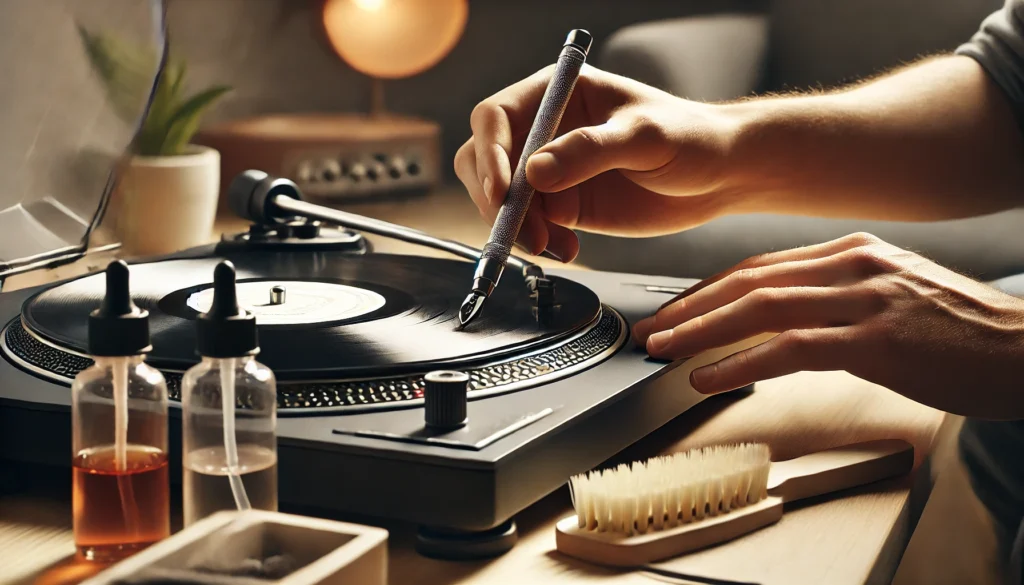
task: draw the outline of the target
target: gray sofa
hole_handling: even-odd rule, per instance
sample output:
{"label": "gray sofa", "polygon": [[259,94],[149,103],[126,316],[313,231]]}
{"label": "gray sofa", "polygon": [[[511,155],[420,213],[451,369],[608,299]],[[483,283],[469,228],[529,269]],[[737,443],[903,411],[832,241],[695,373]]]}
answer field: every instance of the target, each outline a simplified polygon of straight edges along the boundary
{"label": "gray sofa", "polygon": [[[652,22],[626,27],[605,42],[596,60],[596,66],[637,79],[689,99],[708,101],[728,100],[758,92],[829,86],[877,73],[927,54],[949,51],[972,36],[983,18],[1001,6],[1002,0],[774,0],[764,14],[726,14]],[[703,278],[755,254],[830,240],[857,231],[868,231],[900,247],[915,250],[945,265],[988,281],[1024,272],[1024,210],[1014,210],[986,217],[929,223],[830,220],[774,215],[747,215],[727,217],[673,236],[641,239],[621,239],[582,233],[581,264],[599,269]]]}

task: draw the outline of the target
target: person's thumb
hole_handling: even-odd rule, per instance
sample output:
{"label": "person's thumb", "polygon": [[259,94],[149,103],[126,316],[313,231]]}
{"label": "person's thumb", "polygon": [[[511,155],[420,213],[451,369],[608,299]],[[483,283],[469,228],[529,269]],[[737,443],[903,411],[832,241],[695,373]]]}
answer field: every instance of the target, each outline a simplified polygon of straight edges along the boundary
{"label": "person's thumb", "polygon": [[537,150],[527,161],[526,173],[527,179],[534,188],[543,192],[558,192],[576,185],[607,171],[615,169],[641,170],[644,145],[634,144],[636,133],[628,126],[614,119],[600,125],[576,128]]}

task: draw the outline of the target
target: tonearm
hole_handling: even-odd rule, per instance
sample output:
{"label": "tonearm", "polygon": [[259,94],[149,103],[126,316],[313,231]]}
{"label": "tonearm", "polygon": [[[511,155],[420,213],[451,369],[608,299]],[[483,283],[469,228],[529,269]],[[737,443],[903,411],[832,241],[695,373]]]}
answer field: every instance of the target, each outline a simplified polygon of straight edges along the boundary
{"label": "tonearm", "polygon": [[[319,205],[303,200],[303,196],[297,185],[289,179],[271,176],[260,170],[246,170],[233,179],[228,190],[228,201],[233,212],[240,217],[262,225],[270,226],[287,223],[299,218],[318,221],[357,231],[364,232],[428,247],[474,261],[479,259],[482,250],[456,241],[437,237],[421,231],[376,219]],[[546,278],[540,266],[516,256],[510,256],[506,265],[521,271],[539,308],[554,307],[554,293],[553,282]]]}

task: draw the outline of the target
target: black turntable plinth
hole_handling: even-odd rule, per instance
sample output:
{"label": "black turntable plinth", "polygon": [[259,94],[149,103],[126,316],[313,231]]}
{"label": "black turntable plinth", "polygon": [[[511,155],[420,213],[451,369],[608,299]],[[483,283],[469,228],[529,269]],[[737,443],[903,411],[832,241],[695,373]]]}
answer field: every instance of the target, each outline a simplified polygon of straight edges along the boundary
{"label": "black turntable plinth", "polygon": [[[132,266],[132,288],[136,303],[150,311],[153,346],[150,363],[167,374],[172,404],[176,408],[181,373],[196,362],[194,318],[209,305],[214,264],[227,257],[237,266],[240,300],[258,316],[261,358],[278,376],[279,489],[281,501],[354,515],[392,518],[448,529],[482,531],[498,527],[524,508],[565,484],[569,476],[595,467],[701,400],[677,365],[651,360],[629,340],[629,324],[652,313],[670,296],[665,292],[692,284],[678,279],[569,270],[546,274],[536,270],[507,271],[483,315],[464,330],[457,330],[457,311],[474,266],[468,260],[373,254],[357,237],[329,237],[316,226],[294,230],[268,221],[245,236]],[[68,466],[70,459],[70,383],[75,374],[92,363],[86,355],[86,318],[104,293],[102,275],[92,275],[49,286],[0,294],[0,456],[14,460]],[[440,368],[468,374],[468,423],[451,431],[424,425],[423,375]],[[177,425],[172,424],[172,457],[179,457]],[[274,240],[273,231],[290,232]]]}

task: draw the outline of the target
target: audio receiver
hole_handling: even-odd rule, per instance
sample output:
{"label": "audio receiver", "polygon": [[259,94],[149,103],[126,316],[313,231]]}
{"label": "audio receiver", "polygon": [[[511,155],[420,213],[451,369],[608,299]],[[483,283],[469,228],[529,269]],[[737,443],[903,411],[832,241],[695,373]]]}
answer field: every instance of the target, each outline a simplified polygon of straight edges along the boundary
{"label": "audio receiver", "polygon": [[[427,120],[390,114],[373,115],[353,114],[300,113],[267,115],[225,122],[205,128],[196,138],[198,143],[214,148],[221,153],[221,181],[229,180],[248,168],[261,168],[274,175],[291,179],[311,199],[326,203],[371,198],[386,195],[423,193],[438,185],[441,179],[440,158],[440,126]],[[221,189],[222,194],[227,192],[226,182]]]}

